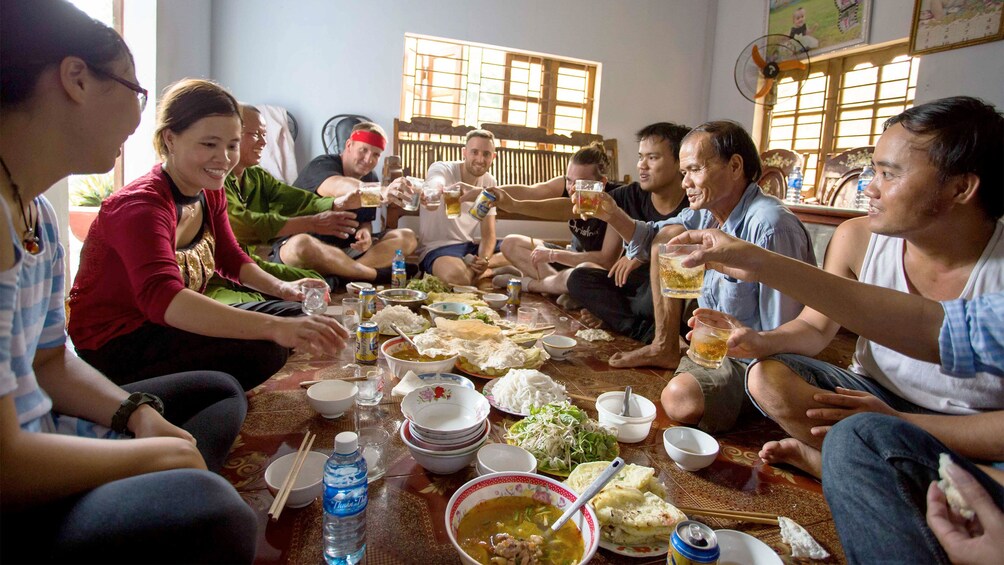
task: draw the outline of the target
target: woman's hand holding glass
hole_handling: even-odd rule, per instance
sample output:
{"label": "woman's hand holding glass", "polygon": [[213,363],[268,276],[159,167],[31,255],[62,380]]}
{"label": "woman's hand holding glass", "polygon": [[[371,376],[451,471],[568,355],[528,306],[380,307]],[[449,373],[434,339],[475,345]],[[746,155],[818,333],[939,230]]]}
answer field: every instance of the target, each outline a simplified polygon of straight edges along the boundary
{"label": "woman's hand holding glass", "polygon": [[288,318],[274,318],[268,322],[274,325],[272,340],[281,345],[288,348],[308,351],[318,355],[333,354],[345,347],[350,334],[335,318],[324,315],[316,316],[304,316]]}
{"label": "woman's hand holding glass", "polygon": [[573,205],[573,213],[578,215],[583,219],[596,218],[605,221],[609,221],[614,212],[620,209],[614,200],[610,197],[609,193],[601,192],[596,195],[597,203],[595,209],[591,215],[584,214],[580,207],[579,200],[574,197],[571,198]]}

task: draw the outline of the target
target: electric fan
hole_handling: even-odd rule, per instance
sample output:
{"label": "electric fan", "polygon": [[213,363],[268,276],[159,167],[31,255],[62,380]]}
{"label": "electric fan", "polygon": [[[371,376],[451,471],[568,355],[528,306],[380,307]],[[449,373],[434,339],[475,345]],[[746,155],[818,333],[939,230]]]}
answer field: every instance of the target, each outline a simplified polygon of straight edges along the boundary
{"label": "electric fan", "polygon": [[744,97],[754,103],[765,105],[773,105],[778,101],[776,84],[782,74],[793,79],[797,86],[795,91],[782,98],[796,95],[808,73],[810,62],[808,51],[798,40],[779,34],[769,34],[758,38],[745,47],[736,61],[734,73],[735,84]]}

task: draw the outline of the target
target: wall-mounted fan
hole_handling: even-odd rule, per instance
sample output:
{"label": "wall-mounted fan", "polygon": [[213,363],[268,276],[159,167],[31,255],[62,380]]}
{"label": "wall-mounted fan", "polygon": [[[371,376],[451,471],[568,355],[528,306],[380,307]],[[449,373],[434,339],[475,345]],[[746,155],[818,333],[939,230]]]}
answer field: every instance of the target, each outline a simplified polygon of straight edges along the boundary
{"label": "wall-mounted fan", "polygon": [[745,47],[736,61],[734,79],[737,87],[744,97],[757,104],[774,105],[778,100],[776,84],[780,75],[793,78],[798,86],[794,92],[782,97],[786,98],[795,95],[801,87],[801,81],[807,78],[810,62],[808,51],[798,40],[779,34],[770,34],[758,38]]}

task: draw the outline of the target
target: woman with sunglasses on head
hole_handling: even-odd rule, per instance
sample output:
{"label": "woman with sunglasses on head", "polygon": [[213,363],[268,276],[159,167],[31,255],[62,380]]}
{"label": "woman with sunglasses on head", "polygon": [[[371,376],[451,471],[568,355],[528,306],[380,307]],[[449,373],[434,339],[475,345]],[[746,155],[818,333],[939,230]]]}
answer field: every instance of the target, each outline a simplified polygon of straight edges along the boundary
{"label": "woman with sunglasses on head", "polygon": [[240,107],[234,97],[214,82],[186,78],[169,87],[160,100],[154,144],[163,162],[104,201],[83,245],[80,270],[70,293],[69,333],[80,356],[120,385],[153,375],[188,370],[217,370],[234,375],[247,391],[267,379],[285,364],[291,347],[307,348],[322,353],[343,348],[347,333],[331,316],[304,317],[299,303],[277,300],[224,305],[202,294],[214,272],[261,293],[291,301],[302,298],[298,281],[284,282],[265,272],[240,249],[228,221],[224,181],[239,159],[241,131]]}
{"label": "woman with sunglasses on head", "polygon": [[119,388],[66,347],[63,299],[63,251],[59,243],[54,210],[42,193],[55,182],[72,173],[95,173],[110,170],[122,143],[138,126],[142,101],[131,54],[119,35],[63,0],[3,0],[0,9],[0,245],[0,562],[250,562],[254,558],[257,520],[253,512],[227,481],[217,474],[243,422],[247,403],[240,386],[229,374],[207,371],[160,376]]}

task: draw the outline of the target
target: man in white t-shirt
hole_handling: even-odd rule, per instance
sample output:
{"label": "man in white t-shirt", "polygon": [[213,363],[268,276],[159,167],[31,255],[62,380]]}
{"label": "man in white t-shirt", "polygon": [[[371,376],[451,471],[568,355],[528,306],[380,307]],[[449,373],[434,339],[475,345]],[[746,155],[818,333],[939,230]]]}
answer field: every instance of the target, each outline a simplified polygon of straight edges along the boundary
{"label": "man in white t-shirt", "polygon": [[[493,207],[481,222],[469,213],[474,203],[462,202],[459,218],[448,218],[446,204],[432,210],[422,206],[419,215],[419,230],[420,238],[418,250],[421,270],[432,274],[450,284],[471,285],[492,275],[491,268],[505,264],[502,255],[495,256],[499,251],[495,228],[496,211]],[[451,187],[459,184],[466,190],[497,186],[495,179],[488,171],[495,156],[494,135],[489,131],[477,129],[468,132],[462,154],[464,161],[436,162],[431,165],[426,176],[427,181],[441,180],[444,187]],[[475,234],[480,230],[480,242],[476,242]]]}

